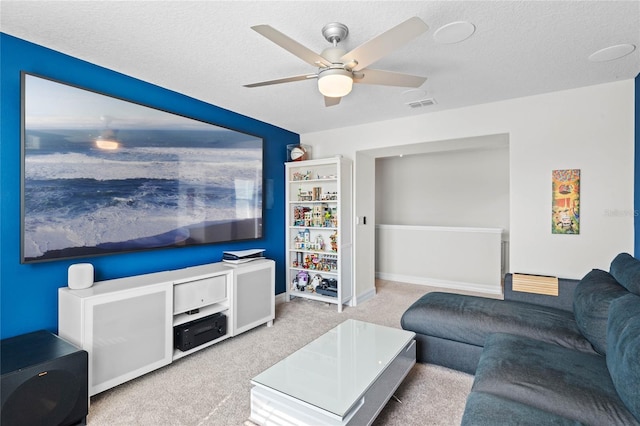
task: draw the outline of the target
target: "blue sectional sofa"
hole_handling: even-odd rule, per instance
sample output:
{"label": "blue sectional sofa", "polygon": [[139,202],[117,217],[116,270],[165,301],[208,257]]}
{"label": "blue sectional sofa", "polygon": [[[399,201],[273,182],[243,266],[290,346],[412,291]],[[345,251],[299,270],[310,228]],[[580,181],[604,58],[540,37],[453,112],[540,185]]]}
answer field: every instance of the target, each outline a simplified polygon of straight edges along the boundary
{"label": "blue sectional sofa", "polygon": [[640,425],[640,260],[622,252],[612,261],[609,271],[593,269],[580,280],[560,280],[559,297],[512,292],[510,275],[505,276],[505,300],[499,300],[438,292],[425,294],[404,313],[401,321],[402,327],[416,333],[418,361],[437,364],[474,374],[475,378],[464,412],[462,425]]}

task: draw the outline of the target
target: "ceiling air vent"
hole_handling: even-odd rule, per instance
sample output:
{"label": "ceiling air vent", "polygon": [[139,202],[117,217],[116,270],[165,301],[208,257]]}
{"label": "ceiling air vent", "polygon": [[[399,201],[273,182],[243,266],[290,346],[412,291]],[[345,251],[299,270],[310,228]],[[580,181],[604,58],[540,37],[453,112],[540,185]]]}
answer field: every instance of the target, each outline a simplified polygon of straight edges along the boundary
{"label": "ceiling air vent", "polygon": [[435,99],[433,98],[429,98],[427,99],[419,100],[417,101],[413,101],[406,104],[411,108],[416,108],[435,105],[436,103]]}

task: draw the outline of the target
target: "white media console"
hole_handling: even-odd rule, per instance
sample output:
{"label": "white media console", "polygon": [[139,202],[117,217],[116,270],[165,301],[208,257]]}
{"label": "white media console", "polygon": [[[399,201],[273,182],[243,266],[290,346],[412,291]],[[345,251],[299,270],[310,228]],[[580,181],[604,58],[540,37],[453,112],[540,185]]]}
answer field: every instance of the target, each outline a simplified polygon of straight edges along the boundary
{"label": "white media console", "polygon": [[[237,265],[222,262],[168,271],[98,282],[88,289],[74,290],[67,287],[59,288],[59,302],[58,335],[89,352],[89,395],[93,395],[166,365],[177,359],[263,324],[272,325],[275,315],[275,261],[266,259],[261,259]],[[184,351],[174,348],[174,327],[218,314],[225,314],[227,323],[220,337]]]}

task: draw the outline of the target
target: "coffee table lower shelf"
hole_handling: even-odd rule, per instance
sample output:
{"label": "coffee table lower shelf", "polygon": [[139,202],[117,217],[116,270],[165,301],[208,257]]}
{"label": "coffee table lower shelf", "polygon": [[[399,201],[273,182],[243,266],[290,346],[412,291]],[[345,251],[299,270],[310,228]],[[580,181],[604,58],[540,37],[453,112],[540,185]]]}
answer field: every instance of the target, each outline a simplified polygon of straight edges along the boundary
{"label": "coffee table lower shelf", "polygon": [[300,426],[337,425],[370,425],[379,414],[416,362],[416,345],[415,340],[411,340],[391,363],[381,373],[349,411],[342,417],[328,411],[262,385],[254,383],[251,393],[251,421],[259,425]]}

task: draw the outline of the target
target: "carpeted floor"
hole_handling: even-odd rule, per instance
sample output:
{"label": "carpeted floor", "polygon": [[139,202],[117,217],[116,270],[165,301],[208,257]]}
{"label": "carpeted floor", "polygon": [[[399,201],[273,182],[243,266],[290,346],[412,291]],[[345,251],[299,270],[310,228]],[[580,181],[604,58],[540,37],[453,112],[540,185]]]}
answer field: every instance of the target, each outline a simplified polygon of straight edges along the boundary
{"label": "carpeted floor", "polygon": [[[377,281],[377,296],[354,307],[346,307],[342,313],[338,313],[336,306],[298,298],[276,306],[276,318],[273,327],[262,326],[204,349],[158,370],[92,397],[88,419],[89,426],[109,425],[145,426],[184,425],[243,425],[250,415],[250,379],[288,355],[345,320],[351,318],[393,327],[400,327],[400,317],[410,304],[425,293],[436,289],[423,286],[382,281]],[[374,424],[378,426],[387,425],[451,425],[460,424],[466,398],[471,387],[473,376],[433,365],[416,364],[396,393],[398,401],[391,399]]]}

